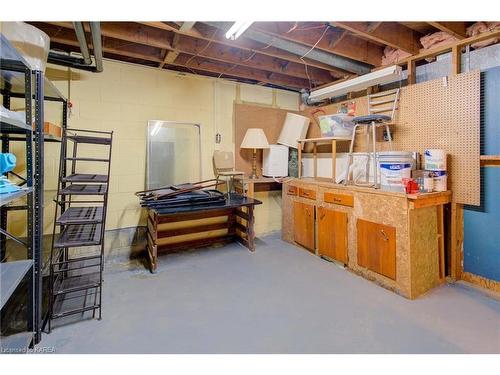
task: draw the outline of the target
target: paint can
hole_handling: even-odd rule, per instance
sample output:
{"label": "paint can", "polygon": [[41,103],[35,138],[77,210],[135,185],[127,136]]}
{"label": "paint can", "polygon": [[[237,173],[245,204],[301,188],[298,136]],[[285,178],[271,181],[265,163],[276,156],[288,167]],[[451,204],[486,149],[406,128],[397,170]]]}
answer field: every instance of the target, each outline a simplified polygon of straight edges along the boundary
{"label": "paint can", "polygon": [[447,167],[447,155],[445,151],[441,149],[427,149],[424,153],[424,169],[432,171],[446,171]]}
{"label": "paint can", "polygon": [[438,192],[446,191],[447,189],[447,172],[445,171],[432,171],[433,179],[433,191]]}
{"label": "paint can", "polygon": [[380,152],[377,157],[378,161],[378,168],[380,187],[383,190],[398,191],[404,191],[403,178],[411,178],[411,172],[415,166],[415,161],[412,156],[412,152],[396,151],[389,151],[387,152]]}

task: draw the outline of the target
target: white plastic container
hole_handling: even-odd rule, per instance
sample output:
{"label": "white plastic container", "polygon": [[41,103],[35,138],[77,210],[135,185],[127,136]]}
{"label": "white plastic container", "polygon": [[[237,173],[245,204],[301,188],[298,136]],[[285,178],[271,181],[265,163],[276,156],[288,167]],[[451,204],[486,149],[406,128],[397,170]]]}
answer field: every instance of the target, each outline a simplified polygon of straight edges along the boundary
{"label": "white plastic container", "polygon": [[24,22],[1,22],[0,27],[1,32],[21,54],[26,60],[33,70],[38,70],[45,72],[49,51],[50,43],[50,39],[47,34],[35,27]]}
{"label": "white plastic container", "polygon": [[403,178],[411,178],[411,173],[414,168],[415,170],[415,160],[413,157],[411,152],[399,151],[388,151],[378,153],[377,157],[380,186],[381,190],[400,191],[404,191]]}
{"label": "white plastic container", "polygon": [[334,137],[351,138],[354,126],[354,123],[352,122],[353,116],[349,116],[346,114],[339,113],[331,115],[318,116],[321,133],[323,137]]}
{"label": "white plastic container", "polygon": [[270,177],[283,177],[288,176],[288,160],[289,150],[288,146],[271,144],[268,149],[264,149],[263,156],[263,175]]}
{"label": "white plastic container", "polygon": [[447,167],[447,155],[445,151],[441,149],[427,149],[424,153],[424,169],[431,171],[446,171]]}
{"label": "white plastic container", "polygon": [[447,189],[447,172],[445,171],[433,171],[433,191],[438,192],[446,191]]}

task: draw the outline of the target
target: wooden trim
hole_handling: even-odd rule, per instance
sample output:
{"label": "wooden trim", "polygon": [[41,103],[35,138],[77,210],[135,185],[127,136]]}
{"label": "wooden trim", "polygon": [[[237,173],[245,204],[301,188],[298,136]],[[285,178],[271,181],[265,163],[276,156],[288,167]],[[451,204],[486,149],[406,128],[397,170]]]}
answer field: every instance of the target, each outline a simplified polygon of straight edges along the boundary
{"label": "wooden trim", "polygon": [[500,166],[500,155],[482,155],[481,154],[480,159],[481,166]]}
{"label": "wooden trim", "polygon": [[407,65],[411,61],[417,61],[432,57],[451,51],[454,46],[459,48],[478,42],[493,38],[500,37],[500,30],[496,30],[494,31],[488,32],[475,36],[461,40],[455,43],[451,43],[448,45],[428,50],[413,56],[411,56],[396,63],[398,65]]}
{"label": "wooden trim", "polygon": [[223,229],[228,229],[228,222],[221,222],[219,223],[209,224],[205,224],[197,226],[181,228],[171,229],[157,230],[157,239],[166,238],[180,236],[195,233],[213,231]]}
{"label": "wooden trim", "polygon": [[239,217],[243,219],[248,221],[249,220],[249,216],[248,214],[244,212],[239,210],[235,210],[235,214]]}
{"label": "wooden trim", "polygon": [[453,46],[452,48],[452,52],[451,69],[452,74],[460,74],[461,70],[461,48],[457,46]]}
{"label": "wooden trim", "polygon": [[430,25],[436,28],[441,31],[443,31],[459,39],[463,39],[466,38],[466,26],[465,22],[426,22]]}
{"label": "wooden trim", "polygon": [[201,219],[213,217],[224,216],[230,215],[234,209],[213,209],[205,211],[190,213],[192,212],[185,213],[181,213],[183,212],[178,213],[174,216],[168,215],[158,215],[157,222],[159,224],[177,222]]}
{"label": "wooden trim", "polygon": [[375,28],[371,27],[371,22],[340,22],[334,21],[335,25],[369,40],[389,46],[413,54],[419,53],[419,34],[413,30],[403,25],[393,22],[387,22],[377,23]]}
{"label": "wooden trim", "polygon": [[461,279],[465,281],[483,288],[496,292],[500,292],[500,281],[493,280],[477,275],[467,272],[463,272],[461,276]]}
{"label": "wooden trim", "polygon": [[463,205],[453,202],[451,205],[451,237],[450,260],[450,274],[452,278],[456,280],[461,278],[462,270],[463,246]]}
{"label": "wooden trim", "polygon": [[228,243],[234,240],[237,237],[233,235],[223,235],[219,236],[213,237],[180,242],[176,243],[168,244],[157,244],[157,251],[158,253],[170,251],[174,251],[186,249],[193,248],[203,247],[215,244],[224,243]]}
{"label": "wooden trim", "polygon": [[428,196],[424,195],[418,195],[416,199],[412,199],[412,197],[408,197],[410,201],[410,208],[415,209],[433,206],[446,204],[451,202],[451,192],[447,191],[439,194],[433,193]]}

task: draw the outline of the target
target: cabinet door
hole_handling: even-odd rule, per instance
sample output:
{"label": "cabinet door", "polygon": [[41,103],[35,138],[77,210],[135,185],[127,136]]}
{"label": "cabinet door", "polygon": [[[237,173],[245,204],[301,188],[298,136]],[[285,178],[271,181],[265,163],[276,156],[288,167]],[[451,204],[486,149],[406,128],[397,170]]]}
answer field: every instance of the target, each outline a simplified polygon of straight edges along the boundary
{"label": "cabinet door", "polygon": [[315,247],[314,212],[314,205],[302,203],[303,202],[294,202],[294,241],[301,245],[312,252],[314,252]]}
{"label": "cabinet door", "polygon": [[319,207],[317,208],[318,222],[318,255],[323,255],[345,264],[347,264],[348,259],[347,254],[347,213],[339,211]]}
{"label": "cabinet door", "polygon": [[392,279],[396,280],[396,229],[393,227],[364,220],[357,219],[357,255],[358,265],[366,268]]}

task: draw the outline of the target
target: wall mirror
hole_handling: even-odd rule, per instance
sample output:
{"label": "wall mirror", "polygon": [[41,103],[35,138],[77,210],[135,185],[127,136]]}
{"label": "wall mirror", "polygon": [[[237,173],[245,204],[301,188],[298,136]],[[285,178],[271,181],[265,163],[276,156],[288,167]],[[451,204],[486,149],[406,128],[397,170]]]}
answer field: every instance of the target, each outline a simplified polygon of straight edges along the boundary
{"label": "wall mirror", "polygon": [[149,120],[147,130],[147,160],[146,189],[153,189],[158,187],[189,182],[201,181],[201,146],[200,125],[192,123],[185,123],[169,121]]}

